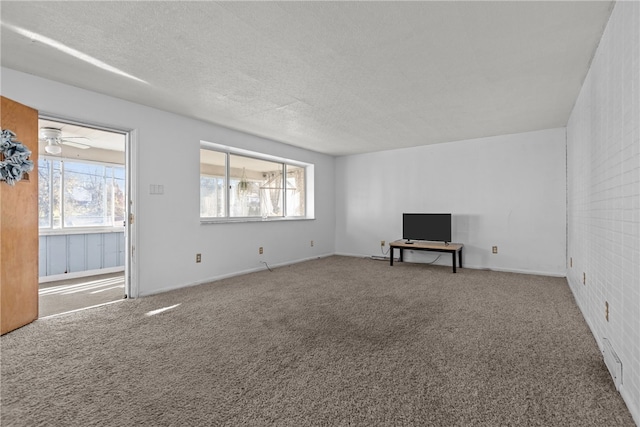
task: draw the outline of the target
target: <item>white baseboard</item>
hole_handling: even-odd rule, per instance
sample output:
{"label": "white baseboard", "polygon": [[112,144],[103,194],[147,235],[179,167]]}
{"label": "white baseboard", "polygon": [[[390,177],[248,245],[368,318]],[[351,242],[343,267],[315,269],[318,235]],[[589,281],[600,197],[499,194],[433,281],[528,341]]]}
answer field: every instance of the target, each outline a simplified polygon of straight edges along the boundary
{"label": "white baseboard", "polygon": [[623,384],[620,390],[620,394],[624,401],[631,414],[633,419],[636,423],[636,424],[640,426],[640,406],[632,397]]}
{"label": "white baseboard", "polygon": [[[158,294],[169,291],[200,285],[255,272],[265,270],[266,266],[262,265],[257,267],[234,272],[211,277],[199,281],[180,284],[173,286],[156,289],[148,293],[140,293],[137,297],[144,297]],[[335,255],[338,256],[344,256],[360,258],[367,258],[380,255],[369,255],[346,253],[328,253],[315,256],[268,265],[272,268],[295,264],[316,259],[323,258]],[[513,269],[504,269],[490,268],[475,266],[467,266],[466,264],[463,268],[482,270],[490,270],[515,273],[539,275],[557,277],[565,277],[564,274],[537,271],[533,271]],[[437,264],[435,265],[447,266],[447,264]]]}
{"label": "white baseboard", "polygon": [[[268,268],[263,264],[257,267],[226,274],[210,277],[206,279],[170,287],[160,288],[162,289],[156,289],[149,293],[140,293],[138,297],[144,297],[159,294],[170,291],[214,282],[228,278],[266,270]],[[269,268],[283,267],[281,266],[291,265],[307,261],[328,257],[334,255],[333,253],[329,253],[306,258],[283,262],[281,263],[269,264]]]}
{"label": "white baseboard", "polygon": [[[587,315],[586,308],[581,305],[578,300],[576,291],[567,277],[567,284],[571,290],[574,301],[587,325],[589,328],[591,333],[595,340],[598,347],[601,352],[603,351],[603,343],[597,332],[590,316]],[[625,403],[637,425],[640,426],[640,405],[633,399],[628,390],[623,383],[618,391]]]}
{"label": "white baseboard", "polygon": [[[555,277],[566,277],[566,273],[550,272],[546,271],[530,270],[511,268],[491,267],[472,265],[464,264],[463,268],[478,270],[484,270],[504,272],[523,274],[537,275]],[[343,253],[339,252],[334,255],[353,257],[362,258],[379,257],[384,255],[371,255],[361,254]],[[451,266],[451,262],[440,262],[431,265],[446,266]],[[425,262],[413,262],[411,263],[422,264],[430,264]],[[384,256],[388,259],[388,255]]]}
{"label": "white baseboard", "polygon": [[113,267],[101,269],[90,270],[68,273],[39,277],[39,283],[45,283],[62,280],[73,279],[77,278],[93,276],[97,275],[114,273],[119,272],[124,272],[124,266],[116,266],[118,267]]}
{"label": "white baseboard", "polygon": [[365,255],[361,254],[343,253],[337,252],[332,255],[341,256],[353,257],[362,258],[368,258],[375,255]]}
{"label": "white baseboard", "polygon": [[554,277],[566,277],[566,273],[549,272],[545,271],[533,270],[528,270],[509,268],[494,267],[474,266],[464,265],[463,269],[464,268],[493,271],[514,273],[536,275]]}

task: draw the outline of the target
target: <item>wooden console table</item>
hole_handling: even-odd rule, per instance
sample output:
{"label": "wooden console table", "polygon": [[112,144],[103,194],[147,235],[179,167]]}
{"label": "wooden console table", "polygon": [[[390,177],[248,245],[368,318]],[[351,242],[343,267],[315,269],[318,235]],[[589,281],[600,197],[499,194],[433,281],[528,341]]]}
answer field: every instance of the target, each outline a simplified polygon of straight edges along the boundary
{"label": "wooden console table", "polygon": [[447,244],[440,242],[413,241],[412,243],[408,243],[404,240],[397,240],[390,243],[390,265],[393,267],[394,249],[398,248],[400,252],[398,261],[403,262],[403,250],[405,249],[426,251],[445,252],[452,254],[452,261],[453,273],[456,273],[456,257],[458,253],[458,263],[460,268],[462,268],[462,254],[464,245],[459,243],[451,243]]}

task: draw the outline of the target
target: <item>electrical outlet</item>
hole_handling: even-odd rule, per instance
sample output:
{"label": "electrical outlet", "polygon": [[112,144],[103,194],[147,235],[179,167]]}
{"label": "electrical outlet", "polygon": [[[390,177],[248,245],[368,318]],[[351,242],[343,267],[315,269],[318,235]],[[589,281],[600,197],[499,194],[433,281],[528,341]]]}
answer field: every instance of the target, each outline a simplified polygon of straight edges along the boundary
{"label": "electrical outlet", "polygon": [[492,252],[493,254],[497,254],[498,252],[498,247],[496,246],[492,246]]}
{"label": "electrical outlet", "polygon": [[381,246],[384,247],[386,242],[383,240],[381,240]]}
{"label": "electrical outlet", "polygon": [[259,247],[259,254],[263,254],[263,247]]}
{"label": "electrical outlet", "polygon": [[310,246],[313,247],[314,247],[314,242],[312,239],[310,242]]}
{"label": "electrical outlet", "polygon": [[196,263],[200,263],[201,261],[201,254],[199,253],[197,254],[196,255]]}

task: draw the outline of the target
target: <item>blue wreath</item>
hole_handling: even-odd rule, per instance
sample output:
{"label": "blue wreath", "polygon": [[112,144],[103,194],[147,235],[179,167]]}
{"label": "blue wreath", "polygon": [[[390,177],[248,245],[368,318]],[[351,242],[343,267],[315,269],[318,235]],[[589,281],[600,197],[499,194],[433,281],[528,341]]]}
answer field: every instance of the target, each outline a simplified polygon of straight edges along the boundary
{"label": "blue wreath", "polygon": [[16,134],[12,131],[8,129],[3,129],[0,145],[0,152],[3,156],[0,160],[0,181],[3,181],[13,186],[23,178],[24,174],[32,171],[34,167],[33,161],[28,159],[32,152],[23,144],[16,140]]}

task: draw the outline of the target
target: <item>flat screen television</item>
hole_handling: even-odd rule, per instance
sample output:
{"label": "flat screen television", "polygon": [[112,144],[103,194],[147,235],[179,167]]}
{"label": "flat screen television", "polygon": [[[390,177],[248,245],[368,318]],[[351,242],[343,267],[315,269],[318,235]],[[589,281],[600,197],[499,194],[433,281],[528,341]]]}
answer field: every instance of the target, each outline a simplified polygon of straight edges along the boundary
{"label": "flat screen television", "polygon": [[446,243],[451,242],[451,213],[403,213],[403,239],[406,239],[408,244],[411,240],[442,241]]}

